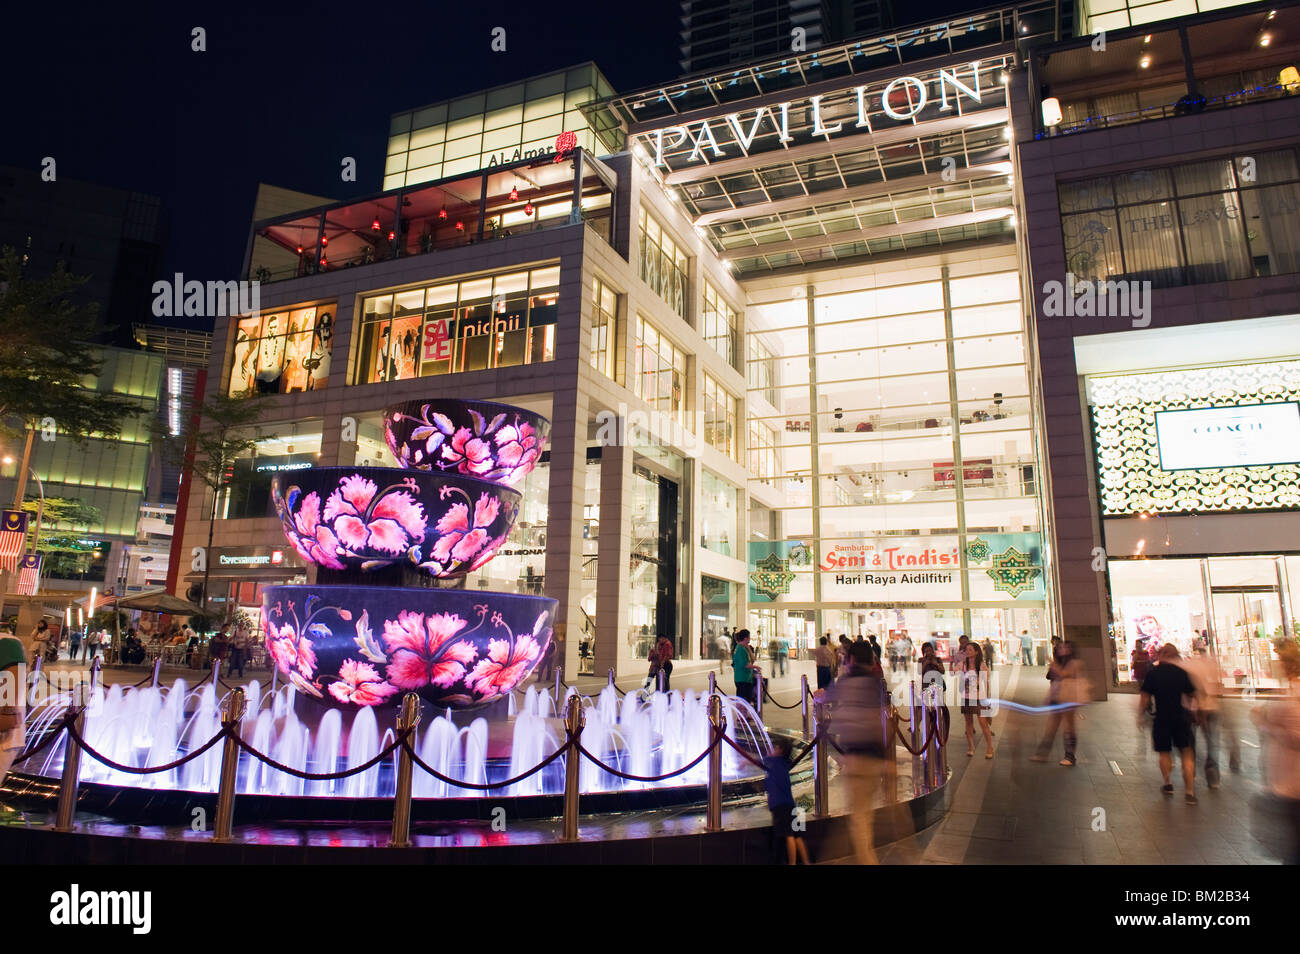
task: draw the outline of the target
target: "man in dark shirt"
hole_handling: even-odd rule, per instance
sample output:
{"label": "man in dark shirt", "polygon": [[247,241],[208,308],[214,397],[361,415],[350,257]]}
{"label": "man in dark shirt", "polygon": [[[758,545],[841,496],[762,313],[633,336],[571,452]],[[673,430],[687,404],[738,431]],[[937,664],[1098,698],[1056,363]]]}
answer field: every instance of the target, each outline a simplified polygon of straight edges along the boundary
{"label": "man in dark shirt", "polygon": [[1195,768],[1195,755],[1193,745],[1192,716],[1183,700],[1195,697],[1195,687],[1186,670],[1179,664],[1180,656],[1178,649],[1171,643],[1167,643],[1159,649],[1160,664],[1150,669],[1142,681],[1138,719],[1140,726],[1153,698],[1155,703],[1155,713],[1152,731],[1154,748],[1157,753],[1164,782],[1162,792],[1172,796],[1174,789],[1170,780],[1172,764],[1171,748],[1178,747],[1180,751],[1185,790],[1185,799],[1188,804],[1196,804],[1197,800],[1194,790]]}

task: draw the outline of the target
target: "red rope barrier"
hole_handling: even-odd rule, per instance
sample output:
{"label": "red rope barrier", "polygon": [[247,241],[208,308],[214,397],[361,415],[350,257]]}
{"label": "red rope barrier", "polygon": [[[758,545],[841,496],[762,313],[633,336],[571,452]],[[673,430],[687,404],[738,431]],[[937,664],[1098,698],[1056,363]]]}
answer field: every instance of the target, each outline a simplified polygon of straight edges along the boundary
{"label": "red rope barrier", "polygon": [[556,760],[567,751],[572,743],[572,737],[568,737],[563,745],[540,763],[521,775],[496,783],[481,784],[454,779],[442,774],[423,761],[411,748],[407,743],[403,742],[403,747],[416,765],[440,781],[453,786],[478,791],[485,791],[506,787],[528,778]]}
{"label": "red rope barrier", "polygon": [[130,774],[145,775],[158,773],[172,770],[200,756],[228,734],[230,730],[225,726],[213,737],[198,749],[173,762],[162,765],[142,768],[119,763],[104,756],[89,746],[72,725],[68,725],[68,733],[84,751],[97,761],[112,769]]}
{"label": "red rope barrier", "polygon": [[52,744],[59,736],[64,729],[69,727],[76,718],[77,710],[69,709],[62,722],[57,728],[47,734],[45,738],[34,746],[26,750],[14,759],[13,766],[27,760]]}
{"label": "red rope barrier", "polygon": [[328,781],[346,778],[366,771],[388,758],[398,748],[402,746],[411,730],[402,730],[391,744],[372,758],[363,764],[341,772],[321,773],[312,773],[297,769],[279,762],[253,748],[236,735],[234,737],[239,747],[255,759],[272,768],[298,778],[311,781]]}
{"label": "red rope barrier", "polygon": [[632,781],[650,783],[663,781],[684,774],[695,767],[720,745],[721,739],[725,737],[720,733],[715,733],[715,739],[701,754],[685,766],[670,773],[657,776],[639,776],[622,772],[603,763],[579,744],[578,751],[591,762],[603,770],[619,778]]}

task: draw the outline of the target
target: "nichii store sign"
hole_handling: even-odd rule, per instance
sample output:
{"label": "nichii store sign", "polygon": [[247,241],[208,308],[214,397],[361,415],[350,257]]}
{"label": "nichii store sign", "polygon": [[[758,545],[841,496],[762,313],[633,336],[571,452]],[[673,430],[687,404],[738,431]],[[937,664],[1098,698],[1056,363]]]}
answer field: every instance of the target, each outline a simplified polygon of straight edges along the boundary
{"label": "nichii store sign", "polygon": [[[727,136],[728,131],[746,155],[761,132],[775,131],[781,144],[792,143],[795,137],[790,132],[790,114],[793,107],[804,107],[811,112],[812,125],[809,138],[815,139],[853,131],[873,132],[870,117],[874,106],[891,119],[901,121],[911,120],[932,102],[930,83],[915,76],[902,76],[890,81],[876,91],[865,85],[854,88],[851,93],[856,102],[856,122],[838,121],[828,125],[823,116],[824,94],[797,101],[785,102],[686,125],[668,126],[642,135],[643,144],[652,151],[655,166],[666,166],[665,153],[691,142],[693,146],[686,162],[698,162],[707,154],[714,159],[726,158],[733,143]],[[951,110],[963,96],[978,103],[982,102],[979,60],[965,67],[971,72],[966,81],[959,77],[959,68],[939,70],[937,75],[939,111]],[[719,131],[725,140],[719,143]]]}

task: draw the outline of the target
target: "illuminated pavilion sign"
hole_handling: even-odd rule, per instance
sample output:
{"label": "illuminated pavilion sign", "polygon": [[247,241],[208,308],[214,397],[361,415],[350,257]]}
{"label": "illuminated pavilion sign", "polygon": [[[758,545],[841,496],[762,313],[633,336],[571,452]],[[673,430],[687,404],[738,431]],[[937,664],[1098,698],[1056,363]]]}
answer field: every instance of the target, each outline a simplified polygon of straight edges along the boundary
{"label": "illuminated pavilion sign", "polygon": [[[643,143],[651,150],[654,166],[667,166],[664,153],[689,144],[693,147],[685,162],[692,163],[704,158],[719,159],[728,157],[727,148],[735,143],[746,153],[761,133],[775,131],[781,144],[795,141],[790,129],[790,115],[793,107],[806,108],[811,114],[811,138],[826,137],[850,131],[873,132],[870,116],[876,106],[890,119],[904,121],[913,119],[934,101],[930,83],[916,76],[901,76],[879,87],[860,85],[851,91],[856,107],[856,118],[828,121],[823,114],[825,93],[803,100],[760,106],[755,109],[703,120],[689,125],[672,125],[642,134]],[[971,74],[963,80],[958,68],[937,70],[937,97],[939,112],[951,110],[964,97],[982,104],[979,60],[966,65]]]}

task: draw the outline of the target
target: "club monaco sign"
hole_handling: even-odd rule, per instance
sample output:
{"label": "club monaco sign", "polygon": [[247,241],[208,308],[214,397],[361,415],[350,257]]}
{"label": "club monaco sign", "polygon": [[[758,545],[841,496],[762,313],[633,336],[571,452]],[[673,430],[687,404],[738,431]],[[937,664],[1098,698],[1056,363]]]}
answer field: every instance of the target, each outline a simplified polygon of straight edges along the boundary
{"label": "club monaco sign", "polygon": [[[965,66],[937,71],[937,92],[932,89],[935,78],[927,80],[914,76],[896,77],[880,87],[858,86],[851,91],[856,103],[856,121],[843,120],[827,123],[823,115],[824,94],[803,100],[760,106],[753,110],[731,113],[721,118],[706,119],[690,125],[669,126],[642,134],[643,144],[652,151],[654,166],[666,167],[665,153],[690,143],[693,147],[686,162],[698,162],[707,154],[718,160],[728,156],[727,147],[738,145],[745,155],[761,133],[775,131],[781,144],[795,141],[789,130],[791,109],[804,108],[810,111],[812,120],[811,137],[815,139],[853,131],[873,132],[870,116],[876,107],[891,119],[901,121],[913,119],[937,98],[939,111],[950,111],[962,97],[982,103],[979,60]],[[719,143],[719,131],[725,140]]]}

